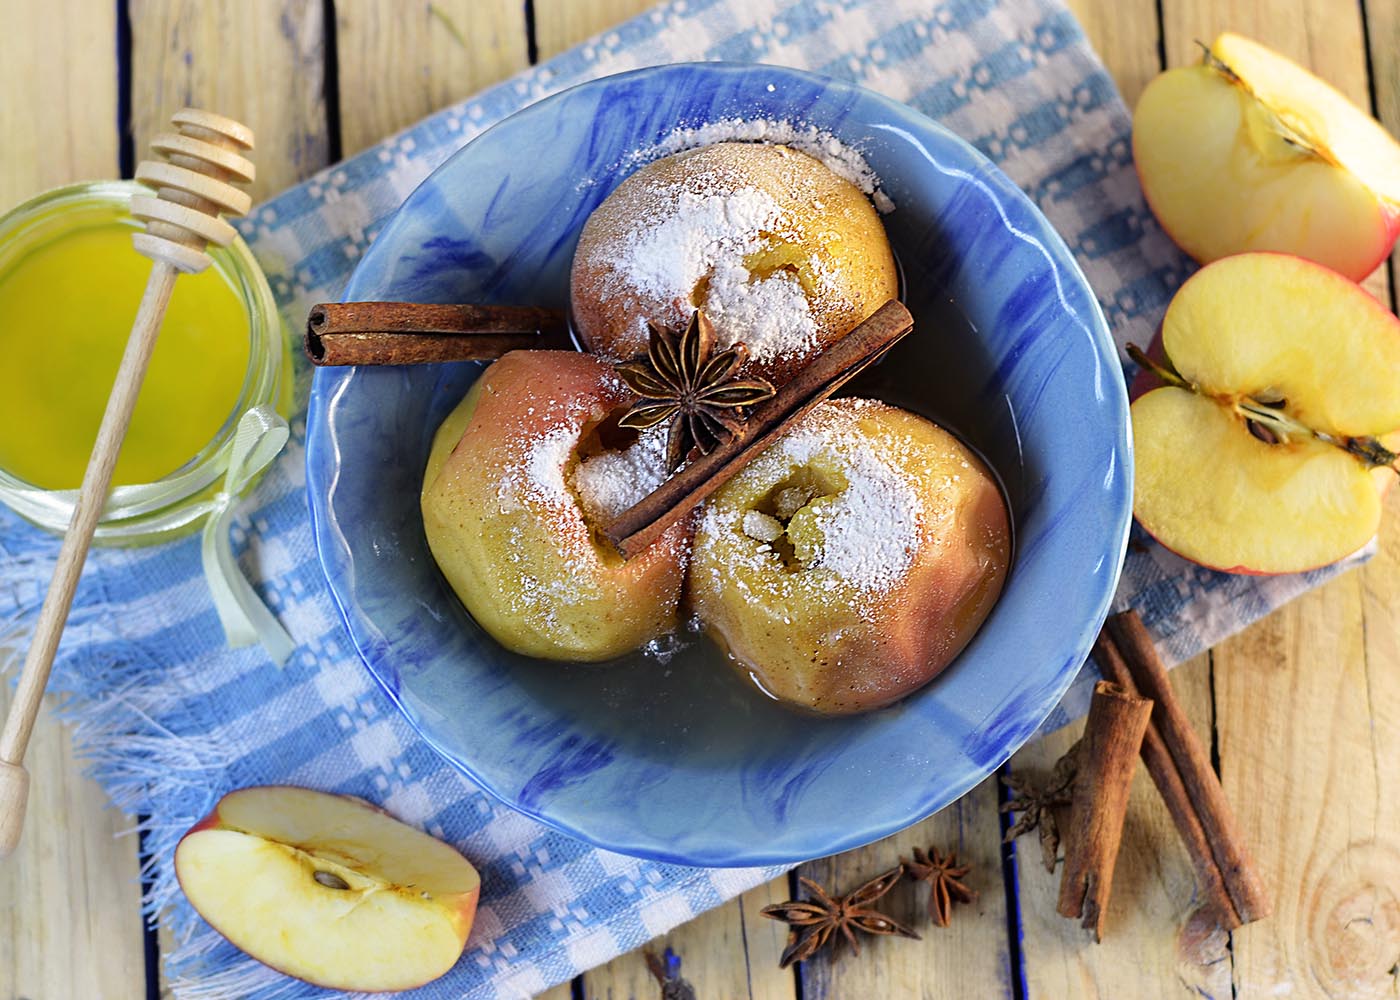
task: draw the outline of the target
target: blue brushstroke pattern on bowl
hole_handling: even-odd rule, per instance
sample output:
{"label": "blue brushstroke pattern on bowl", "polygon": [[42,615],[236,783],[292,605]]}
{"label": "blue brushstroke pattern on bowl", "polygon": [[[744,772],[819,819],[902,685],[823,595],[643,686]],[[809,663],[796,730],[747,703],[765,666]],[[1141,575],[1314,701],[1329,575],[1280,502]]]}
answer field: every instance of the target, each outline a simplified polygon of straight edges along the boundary
{"label": "blue brushstroke pattern on bowl", "polygon": [[583,221],[637,163],[633,153],[653,147],[676,128],[735,118],[784,120],[819,127],[861,151],[898,207],[885,218],[918,327],[860,389],[943,421],[983,453],[1005,482],[1018,537],[1006,590],[983,628],[947,672],[899,705],[864,716],[824,720],[795,714],[765,699],[701,639],[664,664],[640,655],[601,667],[539,662],[504,651],[472,621],[440,575],[425,544],[417,496],[433,430],[482,370],[474,364],[316,372],[308,428],[307,479],[316,543],[333,596],[366,666],[423,737],[456,766],[511,807],[603,848],[675,863],[720,866],[787,863],[848,849],[888,834],[951,803],[987,776],[1038,728],[1085,660],[1116,584],[1130,521],[1132,460],[1122,374],[1094,296],[1061,240],[1027,198],[988,161],[959,138],[910,109],[861,89],[788,69],[756,65],[692,64],[650,68],[588,83],[530,106],[475,139],[420,185],[378,237],[350,279],[346,300],[481,301],[567,306],[570,259]]}

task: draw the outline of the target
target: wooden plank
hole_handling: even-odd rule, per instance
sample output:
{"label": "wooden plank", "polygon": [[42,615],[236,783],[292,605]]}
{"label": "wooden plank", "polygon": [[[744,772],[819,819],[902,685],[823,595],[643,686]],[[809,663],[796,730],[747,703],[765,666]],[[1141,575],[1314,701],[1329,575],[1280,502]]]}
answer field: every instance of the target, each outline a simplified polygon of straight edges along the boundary
{"label": "wooden plank", "polygon": [[[1232,940],[1237,996],[1243,1000],[1284,995],[1337,998],[1393,996],[1394,966],[1400,951],[1400,842],[1393,796],[1386,797],[1400,749],[1400,653],[1394,638],[1400,619],[1395,596],[1400,590],[1400,501],[1392,491],[1382,530],[1382,554],[1374,563],[1312,592],[1215,650],[1217,735],[1221,775],[1275,899],[1275,916],[1237,931]],[[1255,38],[1311,68],[1363,107],[1370,107],[1362,23],[1358,7],[1317,0],[1294,0],[1258,10],[1253,4],[1166,0],[1163,7],[1169,61],[1187,61],[1192,37],[1207,39],[1226,26]],[[1384,268],[1365,282],[1374,295],[1390,301]]]}
{"label": "wooden plank", "polygon": [[1138,97],[1148,82],[1160,72],[1159,37],[1156,0],[1067,0],[1067,4],[1080,21],[1087,38],[1113,78],[1130,110],[1135,106]]}
{"label": "wooden plank", "polygon": [[1365,0],[1363,7],[1368,39],[1375,101],[1373,111],[1393,135],[1400,131],[1400,0]]}
{"label": "wooden plank", "polygon": [[1395,605],[1400,588],[1400,504],[1393,496],[1385,549],[1374,565],[1316,590],[1218,649],[1219,742],[1222,777],[1256,850],[1263,874],[1275,900],[1275,916],[1235,933],[1233,948],[1241,1000],[1284,995],[1340,998],[1393,996],[1400,943],[1400,813],[1393,793],[1395,762],[1400,759],[1400,653],[1394,640],[1400,621]]}
{"label": "wooden plank", "polygon": [[408,126],[430,113],[466,97],[528,66],[525,6],[518,0],[447,0],[410,6],[385,4],[380,0],[337,0],[335,7],[343,152],[348,156]]}
{"label": "wooden plank", "polygon": [[94,5],[84,0],[0,0],[0,23],[5,25],[4,55],[0,63],[0,135],[3,139],[3,153],[0,157],[0,212],[47,188],[79,180],[118,176],[117,88],[115,4]]}
{"label": "wooden plank", "polygon": [[[35,727],[26,758],[32,785],[24,834],[16,853],[0,866],[0,976],[0,998],[92,997],[107,1000],[141,1000],[147,996],[136,835],[118,837],[133,824],[107,805],[102,789],[82,774],[84,763],[74,757],[69,732],[45,710]],[[0,713],[9,704],[10,688],[0,687]]]}
{"label": "wooden plank", "polygon": [[[1178,947],[1179,935],[1197,903],[1193,870],[1169,814],[1145,770],[1140,769],[1134,781],[1102,944],[1095,945],[1079,922],[1060,917],[1055,910],[1062,866],[1051,876],[1042,866],[1034,832],[1017,840],[1016,867],[1025,978],[1028,998],[1069,997],[1109,1000],[1127,996],[1149,1000],[1181,997],[1185,988],[1205,997],[1229,998],[1231,977],[1227,938],[1222,934],[1188,953]],[[1203,655],[1171,672],[1173,684],[1193,724],[1203,735],[1211,732],[1210,659]],[[1083,732],[1082,720],[1020,751],[1012,760],[1012,772],[1043,780],[1055,762]]]}
{"label": "wooden plank", "polygon": [[786,936],[786,926],[760,916],[762,907],[789,898],[786,876],[772,880],[708,912],[637,949],[583,975],[583,995],[590,1000],[651,1000],[660,995],[660,985],[648,969],[643,953],[646,949],[661,957],[668,948],[681,959],[680,975],[694,987],[697,997],[723,997],[735,1000],[780,1000],[797,996],[793,975],[777,966]]}
{"label": "wooden plank", "polygon": [[[83,763],[74,758],[68,732],[45,710],[36,723],[26,761],[32,783],[24,836],[15,854],[0,869],[0,996],[141,998],[146,992],[136,837],[116,838],[130,824],[106,806],[106,797],[93,781],[82,776]],[[118,176],[116,6],[94,6],[81,0],[0,0],[0,23],[6,24],[5,55],[0,61],[0,136],[4,136],[4,154],[0,158],[0,209],[5,209],[47,188],[79,180]],[[27,635],[0,649],[0,660],[19,662]],[[0,714],[8,706],[10,687],[0,684]]]}
{"label": "wooden plank", "polygon": [[892,937],[862,938],[860,958],[845,955],[834,960],[828,952],[804,963],[801,969],[802,995],[807,1000],[838,1000],[849,997],[920,997],[926,1000],[1009,997],[1015,996],[1007,934],[1006,898],[1001,857],[997,780],[994,776],[939,813],[876,844],[803,865],[797,871],[834,892],[846,892],[910,856],[914,847],[956,851],[960,861],[972,867],[965,882],[979,894],[975,903],[955,906],[949,928],[940,928],[931,922],[927,913],[928,888],[922,883],[906,880],[881,901],[880,908],[922,935],[921,942]]}
{"label": "wooden plank", "polygon": [[136,160],[147,158],[151,136],[168,128],[169,115],[186,105],[202,106],[248,124],[256,134],[257,181],[250,188],[255,201],[269,197],[326,165],[331,149],[325,104],[323,0],[219,0],[131,0],[132,58],[132,120]]}
{"label": "wooden plank", "polygon": [[535,31],[539,60],[547,59],[600,32],[655,6],[654,0],[534,0]]}
{"label": "wooden plank", "polygon": [[[253,155],[259,175],[251,190],[255,200],[267,198],[327,164],[331,146],[324,95],[323,4],[318,0],[253,0],[247,2],[188,0],[131,0],[132,124],[136,160],[148,157],[150,137],[167,128],[170,114],[188,104],[202,106],[245,122],[255,131],[257,147]],[[169,933],[162,931],[159,938],[162,956],[169,951]],[[162,996],[170,995],[161,964],[158,984]]]}

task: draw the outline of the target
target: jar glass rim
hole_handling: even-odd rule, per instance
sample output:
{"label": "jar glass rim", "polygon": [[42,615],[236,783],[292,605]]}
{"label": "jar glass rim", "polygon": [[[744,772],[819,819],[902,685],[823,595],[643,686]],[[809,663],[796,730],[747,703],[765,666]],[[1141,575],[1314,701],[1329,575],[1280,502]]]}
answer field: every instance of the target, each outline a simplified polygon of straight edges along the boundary
{"label": "jar glass rim", "polygon": [[[214,266],[244,306],[249,330],[249,361],[238,400],[210,440],[183,464],[155,482],[118,486],[111,491],[96,533],[98,541],[132,540],[185,527],[203,516],[203,510],[186,503],[208,489],[225,474],[239,418],[248,409],[261,403],[275,402],[282,376],[282,327],[273,295],[261,268],[240,235],[227,248],[208,247]],[[73,184],[51,189],[0,215],[0,250],[28,239],[39,245],[48,226],[60,227],[71,211],[114,209],[112,221],[138,232],[141,226],[127,214],[130,198],[146,189],[136,182],[107,180]],[[77,490],[49,490],[30,483],[0,466],[0,499],[23,517],[49,530],[62,532],[70,521]]]}

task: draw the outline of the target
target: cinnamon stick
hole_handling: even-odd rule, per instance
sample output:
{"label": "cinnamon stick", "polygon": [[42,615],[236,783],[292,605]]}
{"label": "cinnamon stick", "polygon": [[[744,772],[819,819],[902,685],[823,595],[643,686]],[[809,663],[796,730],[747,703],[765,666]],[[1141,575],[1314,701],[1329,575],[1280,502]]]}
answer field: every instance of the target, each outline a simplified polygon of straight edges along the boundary
{"label": "cinnamon stick", "polygon": [[1269,915],[1272,906],[1212,766],[1208,752],[1181,709],[1161,661],[1136,611],[1130,611],[1111,617],[1096,641],[1094,654],[1104,676],[1127,689],[1152,699],[1154,706],[1140,754],[1184,842],[1208,907],[1226,931]]}
{"label": "cinnamon stick", "polygon": [[305,353],[315,366],[372,365],[403,365],[472,360],[493,360],[515,349],[570,348],[567,318],[563,311],[533,307],[365,301],[317,304],[309,313],[305,336]]}
{"label": "cinnamon stick", "polygon": [[1062,916],[1081,918],[1082,926],[1092,931],[1095,941],[1100,941],[1123,830],[1130,789],[1143,737],[1152,711],[1152,703],[1107,680],[1096,683],[1083,738],[1078,749],[1078,767],[1074,785],[1063,873],[1057,909]]}
{"label": "cinnamon stick", "polygon": [[604,530],[604,534],[625,559],[643,550],[680,519],[685,517],[805,414],[880,357],[913,328],[913,318],[903,304],[891,299],[851,332],[824,351],[765,402],[756,407],[738,433],[683,468],[632,507],[620,513]]}
{"label": "cinnamon stick", "polygon": [[1200,741],[1173,691],[1166,670],[1145,627],[1135,610],[1111,616],[1106,626],[1131,671],[1137,690],[1154,701],[1153,723],[1160,733],[1199,819],[1233,909],[1243,924],[1269,915],[1272,907],[1205,747]]}

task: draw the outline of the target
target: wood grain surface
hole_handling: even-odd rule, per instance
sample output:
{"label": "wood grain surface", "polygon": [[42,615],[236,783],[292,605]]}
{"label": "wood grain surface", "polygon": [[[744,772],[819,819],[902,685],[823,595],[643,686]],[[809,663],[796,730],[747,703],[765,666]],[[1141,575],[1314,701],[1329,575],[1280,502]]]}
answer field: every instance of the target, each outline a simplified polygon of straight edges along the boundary
{"label": "wood grain surface", "polygon": [[[0,866],[0,998],[98,997],[126,1000],[147,996],[136,835],[119,836],[134,825],[114,810],[73,753],[67,729],[45,710],[35,724],[26,762],[32,778],[25,834],[16,853]],[[29,0],[0,0],[0,23],[7,27],[0,49],[0,201],[0,212],[52,186],[118,175],[116,7],[73,0],[40,3]],[[13,678],[29,643],[26,634],[0,637],[0,663]],[[8,709],[11,687],[0,684],[0,714]]]}
{"label": "wood grain surface", "polygon": [[[924,939],[869,939],[860,958],[823,956],[794,971],[777,969],[787,929],[758,915],[764,905],[790,897],[790,879],[781,877],[647,944],[654,952],[674,951],[698,996],[819,1000],[874,997],[975,998],[1268,998],[1356,1000],[1400,996],[1400,813],[1392,777],[1400,767],[1400,491],[1391,491],[1378,557],[1174,671],[1173,680],[1194,725],[1211,737],[1224,785],[1275,898],[1275,916],[1231,934],[1192,938],[1188,921],[1196,903],[1191,866],[1152,784],[1141,770],[1134,783],[1103,944],[1054,912],[1059,879],[1044,872],[1033,836],[1004,848],[1000,782],[990,778],[953,807],[883,842],[802,866],[801,872],[845,892],[919,846],[953,849],[972,863],[976,903],[956,908],[951,928],[933,927],[924,912],[927,888],[906,882],[883,902]],[[67,179],[114,175],[176,106],[195,101],[248,121],[259,133],[257,196],[264,196],[525,66],[532,52],[544,59],[650,6],[646,0],[453,0],[405,5],[383,0],[134,0],[116,6],[75,0],[0,0],[7,35],[0,42],[0,208]],[[125,826],[73,760],[63,728],[45,717],[37,730],[29,761],[37,786],[30,819],[62,830],[62,837],[28,838],[20,855],[1,870],[0,998],[141,997],[156,993],[144,966],[134,837],[114,838]],[[1068,0],[1130,105],[1157,71],[1197,59],[1196,44],[1227,27],[1257,38],[1320,73],[1393,129],[1400,129],[1400,0]],[[549,1000],[655,998],[661,993],[639,949],[544,994]],[[1083,728],[1081,722],[1021,750],[1003,772],[1043,776]],[[1366,288],[1393,307],[1389,269],[1381,268]],[[119,10],[129,16],[129,50],[117,43]],[[133,139],[121,157],[123,124]]]}
{"label": "wood grain surface", "polygon": [[330,159],[333,145],[326,103],[325,29],[323,0],[250,0],[243,2],[196,0],[130,0],[131,51],[130,55],[131,119],[135,161],[146,157],[153,134],[167,130],[171,114],[186,105],[204,107],[247,124],[255,132],[257,180],[249,188],[255,202],[267,198],[323,167]]}
{"label": "wood grain surface", "polygon": [[528,66],[528,51],[524,4],[517,0],[439,0],[429,3],[393,4],[378,0],[336,0],[335,15],[342,149],[348,156],[408,126],[441,107],[460,100]]}

